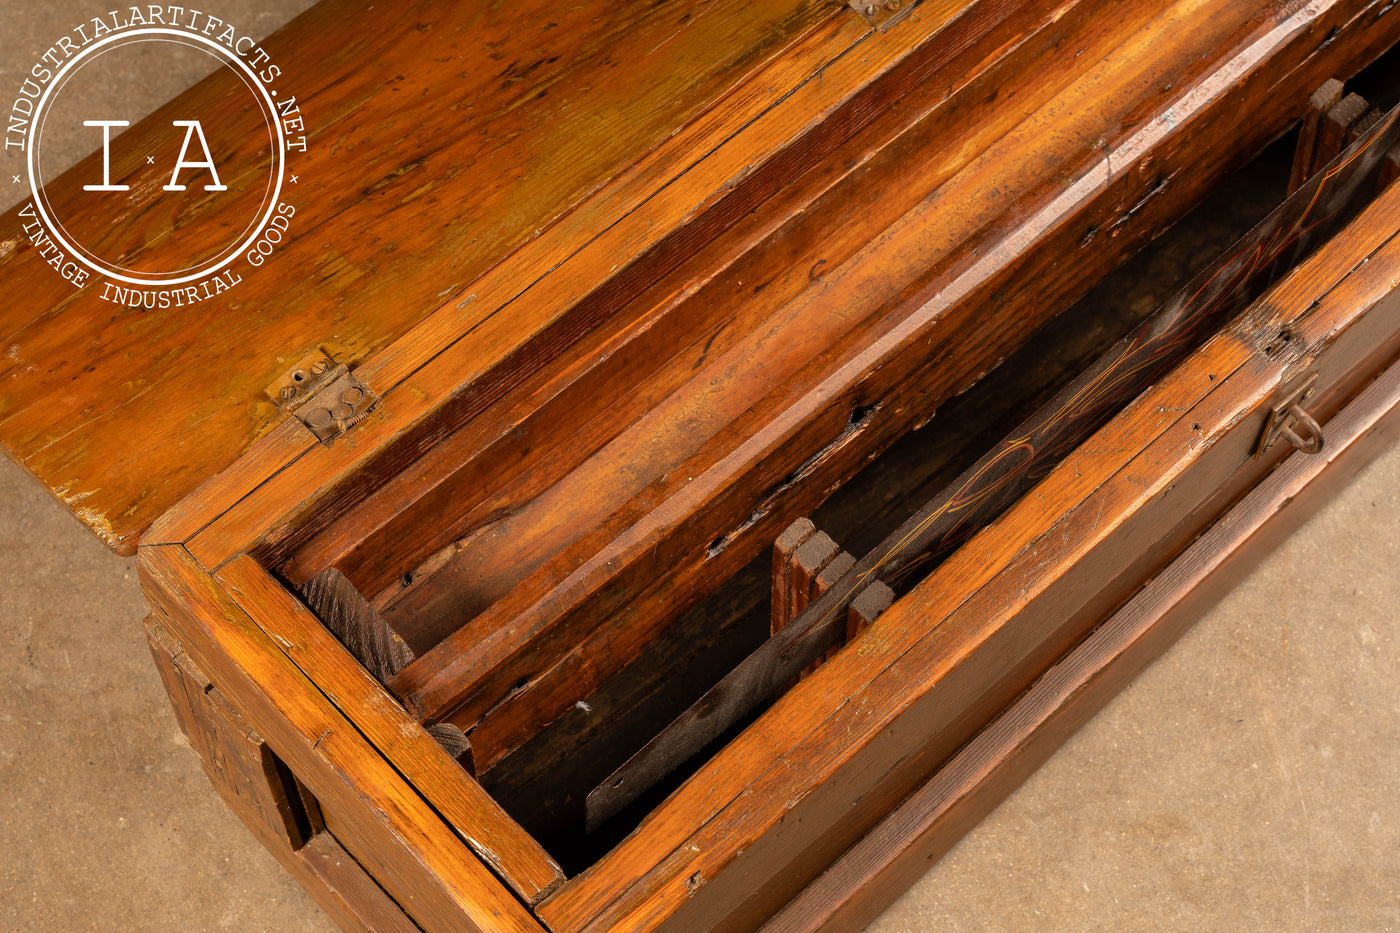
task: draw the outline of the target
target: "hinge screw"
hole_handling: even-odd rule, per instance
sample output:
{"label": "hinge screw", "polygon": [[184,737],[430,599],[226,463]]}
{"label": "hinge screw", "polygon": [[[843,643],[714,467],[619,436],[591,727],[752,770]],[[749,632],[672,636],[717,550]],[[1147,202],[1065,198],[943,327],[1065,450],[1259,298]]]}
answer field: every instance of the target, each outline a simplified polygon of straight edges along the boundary
{"label": "hinge screw", "polygon": [[338,364],[321,351],[310,353],[265,390],[269,397],[305,425],[325,445],[357,423],[379,402],[371,389],[357,380],[344,364]]}
{"label": "hinge screw", "polygon": [[893,12],[897,11],[901,5],[901,0],[885,0],[885,7],[888,11]]}

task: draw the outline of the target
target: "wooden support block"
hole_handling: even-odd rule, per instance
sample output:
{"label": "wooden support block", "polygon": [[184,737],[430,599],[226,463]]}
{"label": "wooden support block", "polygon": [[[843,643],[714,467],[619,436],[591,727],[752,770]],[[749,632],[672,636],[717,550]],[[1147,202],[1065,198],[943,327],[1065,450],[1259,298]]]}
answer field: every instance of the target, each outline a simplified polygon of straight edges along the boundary
{"label": "wooden support block", "polygon": [[771,611],[771,632],[776,632],[791,619],[790,593],[792,586],[792,560],[796,549],[815,533],[815,526],[809,518],[801,517],[791,523],[775,541],[773,559]]}
{"label": "wooden support block", "polygon": [[879,614],[893,604],[895,592],[885,583],[876,581],[865,588],[852,602],[848,611],[847,643],[851,641],[872,624]]}
{"label": "wooden support block", "polygon": [[1377,108],[1371,107],[1353,124],[1347,135],[1346,144],[1349,147],[1368,132],[1382,119],[1383,113]]}
{"label": "wooden support block", "polygon": [[1378,178],[1377,185],[1378,192],[1383,191],[1400,176],[1400,145],[1389,151],[1384,157]]}
{"label": "wooden support block", "polygon": [[[812,598],[816,599],[825,593],[840,580],[843,575],[855,565],[856,557],[842,550],[818,575],[814,583]],[[803,670],[799,678],[807,676],[832,657],[845,645],[845,638],[834,645],[817,660]]]}
{"label": "wooden support block", "polygon": [[373,607],[337,569],[329,568],[299,587],[301,597],[306,604],[347,649],[382,683],[414,659],[414,652]]}
{"label": "wooden support block", "polygon": [[1312,175],[1320,126],[1324,116],[1342,100],[1344,89],[1342,82],[1334,78],[1328,80],[1311,95],[1306,112],[1302,121],[1288,188],[1289,195],[1299,189]]}
{"label": "wooden support block", "polygon": [[477,771],[469,739],[460,729],[450,723],[435,723],[425,727],[426,730],[450,756],[470,774],[475,776]]}
{"label": "wooden support block", "polygon": [[1350,93],[1327,113],[1319,128],[1316,150],[1309,177],[1317,173],[1340,154],[1347,144],[1352,128],[1370,108],[1366,100],[1356,93]]}
{"label": "wooden support block", "polygon": [[794,551],[791,569],[791,588],[789,592],[789,615],[782,620],[775,619],[774,632],[778,631],[804,610],[812,599],[817,577],[836,557],[840,550],[834,540],[824,532],[818,531]]}
{"label": "wooden support block", "polygon": [[[775,542],[774,559],[774,592],[770,634],[776,634],[795,619],[805,608],[855,562],[854,557],[843,552],[830,536],[817,530],[809,519],[799,518]],[[824,657],[806,668],[792,684],[819,666]],[[832,576],[831,567],[841,565]]]}
{"label": "wooden support block", "polygon": [[813,598],[819,597],[829,590],[856,562],[856,558],[847,552],[841,550],[817,576],[812,594]]}

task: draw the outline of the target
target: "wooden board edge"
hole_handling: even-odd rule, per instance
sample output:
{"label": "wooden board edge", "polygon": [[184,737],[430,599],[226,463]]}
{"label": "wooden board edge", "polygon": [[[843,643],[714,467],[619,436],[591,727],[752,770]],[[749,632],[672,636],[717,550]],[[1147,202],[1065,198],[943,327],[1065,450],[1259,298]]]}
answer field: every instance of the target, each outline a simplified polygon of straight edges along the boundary
{"label": "wooden board edge", "polygon": [[342,928],[351,931],[369,933],[410,933],[421,930],[328,831],[316,835],[289,859],[281,859],[284,866]]}

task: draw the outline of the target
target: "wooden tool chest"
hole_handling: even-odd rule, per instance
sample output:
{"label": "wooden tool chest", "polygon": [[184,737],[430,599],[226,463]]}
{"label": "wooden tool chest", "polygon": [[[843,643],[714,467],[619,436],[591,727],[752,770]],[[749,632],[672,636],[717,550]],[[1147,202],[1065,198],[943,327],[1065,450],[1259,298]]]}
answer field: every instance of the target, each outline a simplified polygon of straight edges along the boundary
{"label": "wooden tool chest", "polygon": [[[327,0],[262,44],[294,88],[307,133],[285,241],[225,295],[190,307],[125,307],[57,276],[27,236],[23,205],[1,220],[0,441],[115,550],[139,553],[152,651],[185,732],[224,799],[343,927],[380,930],[852,930],[874,915],[1191,621],[1192,600],[1295,499],[1313,494],[1393,437],[1400,398],[1400,188],[1392,187],[1074,449],[1011,508],[851,626],[848,642],[649,792],[592,822],[584,798],[775,628],[848,568],[990,442],[946,424],[957,403],[1000,381],[1033,395],[1000,361],[1061,353],[1045,325],[1270,142],[1307,118],[1310,96],[1330,78],[1349,79],[1400,41],[1400,10],[1388,2],[936,2],[853,8],[823,0],[736,6],[684,0],[662,3],[382,4]],[[224,216],[216,198],[184,213],[133,210],[127,259],[165,248]],[[897,495],[878,480],[880,457],[912,438],[948,437]],[[772,587],[773,543],[806,514],[832,541],[819,565],[781,549]],[[229,96],[225,69],[149,118],[153,127]],[[81,217],[92,159],[52,184],[54,199]],[[245,190],[259,180],[255,160],[228,187]],[[1046,376],[1034,391],[1057,391],[1073,374]]]}

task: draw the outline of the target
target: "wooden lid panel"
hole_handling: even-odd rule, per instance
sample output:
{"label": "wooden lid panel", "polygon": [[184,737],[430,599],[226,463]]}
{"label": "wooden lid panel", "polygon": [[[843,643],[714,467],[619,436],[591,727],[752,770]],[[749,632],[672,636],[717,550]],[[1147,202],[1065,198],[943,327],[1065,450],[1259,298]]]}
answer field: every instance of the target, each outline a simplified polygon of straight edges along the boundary
{"label": "wooden lid panel", "polygon": [[[262,268],[233,264],[242,281],[227,292],[192,306],[137,310],[103,299],[97,277],[79,291],[54,272],[25,238],[24,201],[0,219],[0,279],[7,297],[0,315],[0,442],[114,549],[129,553],[146,527],[208,477],[226,467],[285,417],[263,391],[287,367],[316,346],[351,364],[383,349],[684,125],[834,7],[820,0],[785,0],[755,8],[682,0],[646,7],[595,0],[565,5],[539,0],[490,8],[477,4],[382,4],[327,0],[261,44],[283,73],[272,85],[295,97],[306,124],[308,152],[292,153],[280,200],[294,209],[288,238]],[[121,221],[142,227],[144,248],[165,248],[220,215],[217,198],[178,211],[162,206],[159,188],[133,168],[133,207]],[[239,79],[224,68],[127,131],[137,140],[191,113],[214,113]],[[81,186],[102,170],[96,153],[53,186],[82,215]],[[263,181],[270,157],[227,183],[233,195]],[[671,175],[650,180],[659,189]]]}

